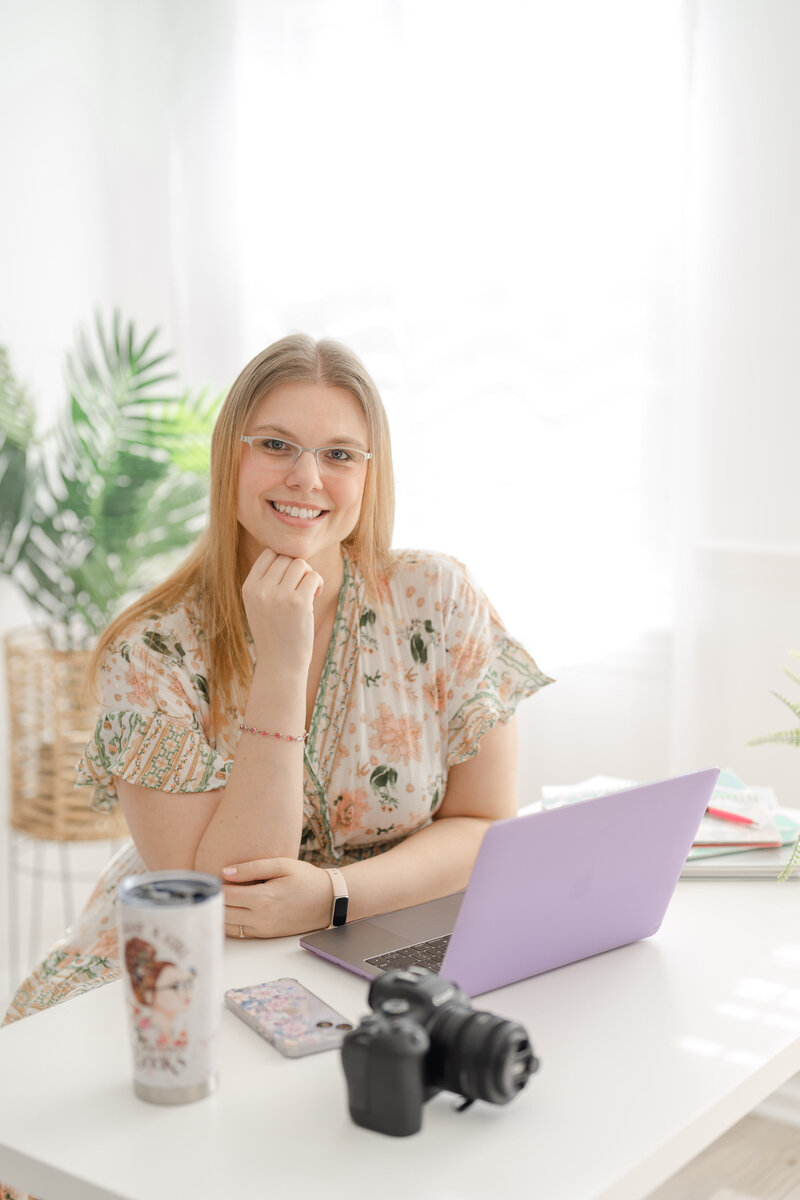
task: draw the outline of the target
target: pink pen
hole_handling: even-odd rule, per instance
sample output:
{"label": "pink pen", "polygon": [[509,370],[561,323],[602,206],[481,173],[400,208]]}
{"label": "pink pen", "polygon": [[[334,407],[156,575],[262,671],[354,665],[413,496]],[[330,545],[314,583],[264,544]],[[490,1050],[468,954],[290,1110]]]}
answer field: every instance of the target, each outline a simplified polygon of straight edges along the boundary
{"label": "pink pen", "polygon": [[757,824],[757,822],[750,818],[741,814],[731,812],[714,807],[708,806],[706,811],[710,816],[736,823],[751,825]]}

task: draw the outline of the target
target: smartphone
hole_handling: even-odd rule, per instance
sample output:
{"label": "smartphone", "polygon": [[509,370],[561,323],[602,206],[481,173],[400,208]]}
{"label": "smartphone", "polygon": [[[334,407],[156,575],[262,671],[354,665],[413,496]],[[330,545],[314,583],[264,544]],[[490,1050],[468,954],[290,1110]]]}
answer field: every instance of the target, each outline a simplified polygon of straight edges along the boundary
{"label": "smartphone", "polygon": [[281,978],[241,988],[228,990],[225,994],[225,1005],[286,1057],[296,1057],[340,1047],[345,1033],[353,1028],[352,1023],[293,978]]}

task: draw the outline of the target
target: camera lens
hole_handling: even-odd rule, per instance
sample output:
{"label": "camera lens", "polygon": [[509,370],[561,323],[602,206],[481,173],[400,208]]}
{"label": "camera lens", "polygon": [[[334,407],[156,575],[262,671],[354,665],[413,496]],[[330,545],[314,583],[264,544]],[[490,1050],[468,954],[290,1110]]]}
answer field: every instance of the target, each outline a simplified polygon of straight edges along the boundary
{"label": "camera lens", "polygon": [[526,1031],[520,1024],[483,1012],[453,1007],[441,1010],[429,1026],[431,1045],[428,1066],[428,1082],[436,1087],[458,1093],[471,1100],[479,1099],[496,1104],[506,1104],[519,1093],[538,1066]]}

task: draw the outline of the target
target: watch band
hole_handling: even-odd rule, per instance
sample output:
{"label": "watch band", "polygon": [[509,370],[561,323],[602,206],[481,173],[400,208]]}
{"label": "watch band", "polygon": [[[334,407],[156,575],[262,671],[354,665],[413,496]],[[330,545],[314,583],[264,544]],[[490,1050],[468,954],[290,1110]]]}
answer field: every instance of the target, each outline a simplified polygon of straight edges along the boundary
{"label": "watch band", "polygon": [[337,927],[346,924],[349,904],[349,895],[346,882],[342,872],[338,869],[332,868],[326,868],[330,877],[333,891],[333,901],[330,927]]}

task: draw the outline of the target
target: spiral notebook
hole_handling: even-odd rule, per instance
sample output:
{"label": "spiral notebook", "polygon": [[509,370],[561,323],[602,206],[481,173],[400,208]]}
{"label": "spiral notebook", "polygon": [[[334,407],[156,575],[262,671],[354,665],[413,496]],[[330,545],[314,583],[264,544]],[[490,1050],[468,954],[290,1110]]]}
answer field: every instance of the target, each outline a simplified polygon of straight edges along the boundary
{"label": "spiral notebook", "polygon": [[401,965],[431,965],[426,953],[432,941],[444,950],[439,973],[474,996],[652,935],[659,929],[720,771],[715,768],[493,823],[485,834],[467,887],[464,893],[300,937],[301,947],[370,979],[382,973],[396,957]]}

